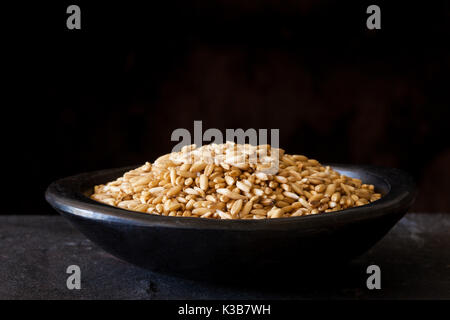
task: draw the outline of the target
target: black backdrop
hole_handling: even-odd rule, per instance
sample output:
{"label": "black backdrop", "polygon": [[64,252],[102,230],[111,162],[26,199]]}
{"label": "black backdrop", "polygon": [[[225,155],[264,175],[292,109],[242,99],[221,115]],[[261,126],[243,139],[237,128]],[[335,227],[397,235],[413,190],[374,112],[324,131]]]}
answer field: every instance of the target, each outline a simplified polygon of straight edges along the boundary
{"label": "black backdrop", "polygon": [[[416,3],[396,1],[396,5],[380,1],[276,1],[200,0],[195,1],[148,1],[146,5],[128,1],[119,3],[89,1],[18,3],[12,9],[4,11],[7,24],[4,50],[8,53],[7,68],[13,71],[6,91],[13,99],[3,99],[4,177],[5,201],[1,214],[31,214],[54,213],[44,200],[44,190],[52,180],[85,171],[143,163],[171,150],[170,135],[175,128],[193,129],[193,120],[202,120],[205,128],[280,128],[281,146],[289,152],[305,154],[320,161],[391,166],[408,170],[417,180],[421,190],[414,211],[450,211],[450,144],[446,136],[450,114],[448,94],[449,88],[449,2],[441,1]],[[366,30],[366,7],[377,3],[381,8],[382,30]],[[66,30],[66,7],[77,3],[81,9],[82,30]]]}

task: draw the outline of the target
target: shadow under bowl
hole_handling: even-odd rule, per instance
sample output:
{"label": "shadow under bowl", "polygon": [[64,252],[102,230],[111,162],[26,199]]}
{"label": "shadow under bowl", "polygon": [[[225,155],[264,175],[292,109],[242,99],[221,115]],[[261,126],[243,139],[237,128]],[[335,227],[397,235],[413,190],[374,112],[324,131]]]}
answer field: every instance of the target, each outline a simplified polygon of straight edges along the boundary
{"label": "shadow under bowl", "polygon": [[114,180],[135,167],[118,168],[81,174],[53,182],[46,191],[46,199],[58,212],[68,219],[87,237],[108,252],[126,261],[155,272],[196,279],[241,278],[248,275],[268,277],[272,274],[293,274],[298,270],[312,270],[325,266],[329,267],[339,265],[365,252],[384,236],[407,211],[415,198],[415,186],[411,177],[401,170],[381,167],[345,165],[331,165],[333,169],[347,176],[358,178],[365,183],[374,185],[376,191],[384,195],[381,199],[370,204],[335,212],[290,218],[251,220],[221,220],[184,217],[173,217],[154,215],[126,210],[99,203],[89,198],[94,186]]}

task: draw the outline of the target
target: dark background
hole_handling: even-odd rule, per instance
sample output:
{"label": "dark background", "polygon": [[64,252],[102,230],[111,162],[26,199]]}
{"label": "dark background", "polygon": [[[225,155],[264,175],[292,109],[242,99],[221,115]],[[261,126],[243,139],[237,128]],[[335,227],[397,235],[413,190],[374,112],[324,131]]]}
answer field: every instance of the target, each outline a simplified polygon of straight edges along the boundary
{"label": "dark background", "polygon": [[[193,130],[193,120],[203,120],[203,129],[250,128],[280,128],[280,146],[290,153],[299,153],[326,162],[382,165],[401,168],[414,175],[420,189],[413,211],[450,211],[450,145],[447,135],[450,117],[449,98],[449,2],[439,1],[416,3],[396,1],[395,5],[381,1],[274,1],[203,0],[149,2],[145,5],[128,1],[116,4],[90,1],[22,3],[4,13],[7,22],[5,51],[11,55],[5,62],[13,72],[8,81],[11,100],[3,99],[4,183],[5,202],[1,214],[50,214],[55,212],[44,202],[44,190],[55,179],[85,171],[139,164],[171,151],[175,143],[170,141],[171,132],[178,127]],[[66,30],[66,7],[77,3],[81,8],[81,30]],[[366,9],[371,3],[381,6],[381,30],[368,30]]]}

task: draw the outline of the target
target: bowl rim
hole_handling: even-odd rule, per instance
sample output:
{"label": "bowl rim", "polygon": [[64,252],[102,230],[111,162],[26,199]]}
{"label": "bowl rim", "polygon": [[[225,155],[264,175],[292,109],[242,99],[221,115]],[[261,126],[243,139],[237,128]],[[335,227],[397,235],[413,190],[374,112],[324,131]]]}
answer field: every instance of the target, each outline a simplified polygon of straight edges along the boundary
{"label": "bowl rim", "polygon": [[344,171],[354,173],[358,176],[358,172],[365,171],[365,174],[371,175],[387,184],[388,191],[381,199],[365,205],[328,213],[295,217],[272,219],[225,220],[217,219],[203,219],[196,217],[182,217],[164,216],[128,210],[101,203],[91,199],[83,191],[83,185],[95,176],[106,176],[117,173],[117,178],[126,172],[139,166],[131,166],[87,172],[60,179],[50,184],[45,193],[45,198],[53,208],[62,213],[90,220],[100,220],[104,222],[128,224],[143,226],[190,229],[232,230],[247,231],[266,229],[279,229],[294,228],[300,224],[316,224],[317,222],[344,223],[370,219],[394,213],[409,208],[413,201],[416,193],[414,181],[409,174],[399,169],[378,166],[333,164],[323,164],[330,166],[338,172]]}

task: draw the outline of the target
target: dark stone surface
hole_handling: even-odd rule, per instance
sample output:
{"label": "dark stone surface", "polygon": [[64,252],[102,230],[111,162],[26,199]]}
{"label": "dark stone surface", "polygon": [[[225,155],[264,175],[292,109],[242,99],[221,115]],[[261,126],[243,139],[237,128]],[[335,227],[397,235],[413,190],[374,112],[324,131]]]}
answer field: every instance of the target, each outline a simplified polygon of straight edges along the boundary
{"label": "dark stone surface", "polygon": [[[371,250],[342,269],[304,275],[286,266],[286,270],[267,270],[267,278],[257,283],[211,284],[159,275],[125,263],[106,253],[84,237],[60,216],[0,216],[0,299],[309,299],[313,298],[338,299],[450,299],[450,214],[407,214],[384,239]],[[375,263],[381,267],[381,290],[368,290],[366,286],[366,267]],[[70,265],[78,265],[81,269],[81,290],[67,290],[66,285],[66,268]],[[282,272],[292,274],[292,281],[268,282],[269,276]]]}

